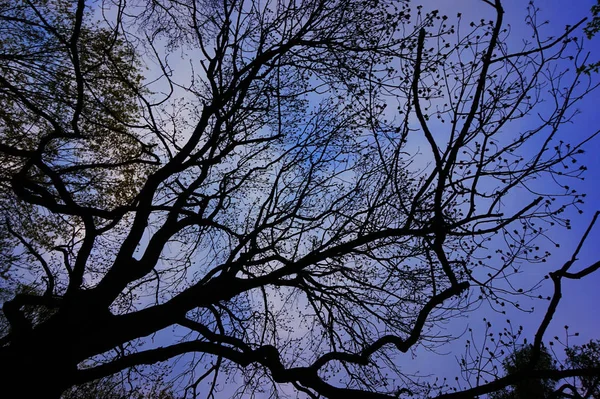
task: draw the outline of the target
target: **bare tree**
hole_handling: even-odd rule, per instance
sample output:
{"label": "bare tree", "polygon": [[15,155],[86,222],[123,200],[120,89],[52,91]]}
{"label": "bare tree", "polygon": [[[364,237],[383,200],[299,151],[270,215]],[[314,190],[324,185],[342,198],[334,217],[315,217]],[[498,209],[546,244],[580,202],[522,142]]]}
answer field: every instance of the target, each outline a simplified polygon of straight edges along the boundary
{"label": "bare tree", "polygon": [[[20,292],[2,306],[9,328],[0,343],[0,370],[4,389],[22,390],[22,377],[34,375],[37,383],[28,385],[28,396],[57,397],[71,386],[189,354],[186,396],[214,395],[219,373],[242,373],[242,395],[288,383],[308,397],[388,398],[407,393],[434,395],[399,367],[399,360],[421,345],[434,345],[453,337],[438,337],[438,325],[485,300],[502,307],[520,292],[508,283],[520,267],[547,260],[537,241],[552,224],[571,227],[563,212],[583,200],[568,184],[586,169],[575,164],[585,145],[597,132],[564,138],[560,129],[576,115],[575,104],[596,86],[582,70],[587,56],[574,36],[583,20],[553,39],[542,37],[535,7],[526,16],[534,38],[519,48],[510,47],[501,0],[482,0],[495,17],[466,25],[460,14],[455,19],[390,0],[258,0],[106,1],[101,6],[71,1],[0,1],[0,74],[1,122],[2,276],[10,284],[32,286],[36,291]],[[474,397],[515,383],[514,379],[599,374],[598,368],[574,368],[515,374],[448,397]],[[576,272],[569,271],[577,256],[553,278],[560,299],[560,278],[583,277],[598,269],[597,264]],[[176,331],[162,346],[152,346],[147,337],[170,328]],[[538,348],[553,313],[551,309],[534,341]]]}

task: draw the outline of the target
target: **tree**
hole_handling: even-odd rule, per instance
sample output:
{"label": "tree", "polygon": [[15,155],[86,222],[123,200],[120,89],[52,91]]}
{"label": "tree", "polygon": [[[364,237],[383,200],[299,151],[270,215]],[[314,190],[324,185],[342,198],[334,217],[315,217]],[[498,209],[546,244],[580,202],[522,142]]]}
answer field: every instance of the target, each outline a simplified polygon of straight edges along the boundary
{"label": "tree", "polygon": [[[532,344],[525,344],[513,352],[503,360],[503,368],[506,375],[527,371],[527,369],[557,371],[561,368],[569,367],[575,369],[597,368],[600,364],[600,346],[596,340],[592,340],[588,343],[580,346],[567,347],[565,351],[566,357],[564,364],[547,350],[546,347],[542,347],[537,363],[533,365],[531,361],[533,350]],[[557,398],[573,398],[577,399],[594,398],[600,396],[600,379],[596,376],[582,376],[569,379],[557,387],[556,381],[549,379],[535,379],[519,381],[511,387],[494,392],[490,395],[490,399],[506,399],[539,398],[544,399]]]}
{"label": "tree", "polygon": [[[556,382],[549,379],[533,379],[529,380],[520,381],[509,389],[497,391],[490,395],[490,399],[500,399],[551,398],[555,391]],[[531,367],[532,346],[529,344],[522,347],[508,356],[503,362],[503,367],[506,374],[510,375],[520,371],[524,371]],[[533,369],[540,370],[557,370],[553,357],[548,352],[546,348],[542,347],[540,354],[539,359]]]}
{"label": "tree", "polygon": [[[2,168],[2,279],[32,287],[32,292],[18,292],[2,306],[9,332],[0,341],[0,372],[5,390],[19,390],[24,376],[35,376],[37,383],[28,385],[29,396],[55,398],[71,387],[188,355],[185,393],[194,397],[206,379],[207,397],[215,394],[219,373],[242,373],[242,394],[290,384],[305,396],[387,398],[407,393],[433,395],[421,381],[410,379],[398,362],[406,353],[436,343],[439,324],[488,300],[502,307],[524,291],[509,284],[519,268],[545,262],[548,255],[538,244],[550,226],[571,228],[565,213],[581,204],[583,196],[568,186],[586,170],[576,163],[586,143],[598,133],[563,138],[562,126],[573,121],[575,104],[596,86],[580,67],[585,53],[575,35],[583,20],[553,39],[542,37],[536,9],[530,5],[528,19],[534,40],[515,50],[509,43],[501,0],[482,0],[494,17],[465,25],[460,14],[454,19],[394,0],[198,1],[147,0],[134,4],[106,1],[100,5],[62,0],[0,1],[0,124]],[[440,397],[471,397],[499,390],[520,380],[600,374],[597,366],[574,364],[570,369],[518,372],[494,382]],[[550,276],[556,290],[532,348],[532,360],[539,358],[542,339],[561,296],[561,279],[580,279],[599,269],[600,262],[574,271],[578,250],[566,264]],[[149,337],[173,328],[169,342],[154,345]],[[189,68],[172,59],[189,57]],[[49,317],[32,320],[42,309]],[[142,64],[150,66],[144,80]]]}
{"label": "tree", "polygon": [[[573,368],[596,368],[600,367],[600,342],[597,340],[592,340],[586,344],[579,346],[575,346],[566,350],[567,360],[567,366]],[[561,385],[558,391],[566,398],[585,399],[600,397],[600,378],[596,375],[574,378],[574,381],[566,382]]]}
{"label": "tree", "polygon": [[126,386],[125,381],[113,376],[72,387],[62,394],[61,399],[175,399],[174,395],[168,387],[162,385],[162,381],[156,381],[148,388],[143,389],[139,387]]}
{"label": "tree", "polygon": [[94,398],[99,399],[124,399],[132,396],[121,382],[111,377],[90,382],[77,386],[72,387],[62,394],[61,399],[90,399]]}
{"label": "tree", "polygon": [[[600,30],[600,0],[598,3],[591,8],[592,16],[591,20],[585,25],[584,31],[588,39],[592,39]],[[600,69],[600,61],[596,61],[582,66],[582,69],[587,73],[595,72],[596,74]]]}

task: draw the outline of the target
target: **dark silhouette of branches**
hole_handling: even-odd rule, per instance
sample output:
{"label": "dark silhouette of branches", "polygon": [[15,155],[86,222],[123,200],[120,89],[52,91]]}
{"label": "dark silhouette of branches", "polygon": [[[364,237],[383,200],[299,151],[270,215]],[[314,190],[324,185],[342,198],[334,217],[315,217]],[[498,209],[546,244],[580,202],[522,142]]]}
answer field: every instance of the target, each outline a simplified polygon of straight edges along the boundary
{"label": "dark silhouette of branches", "polygon": [[[87,2],[59,0],[0,0],[0,141],[1,277],[6,283],[3,311],[6,334],[0,340],[0,370],[6,390],[17,389],[24,374],[37,376],[29,395],[53,398],[74,387],[180,358],[187,365],[179,378],[185,396],[216,397],[220,375],[243,376],[239,396],[288,384],[309,397],[391,398],[406,394],[432,396],[425,383],[402,369],[400,361],[419,347],[432,347],[457,337],[440,335],[439,325],[485,302],[503,308],[516,295],[531,295],[511,285],[519,269],[548,259],[540,244],[549,228],[572,228],[566,213],[579,208],[584,196],[571,187],[587,168],[577,160],[598,130],[564,138],[562,127],[575,120],[577,103],[597,87],[583,67],[588,56],[577,38],[583,19],[552,39],[541,35],[537,9],[530,4],[527,17],[532,39],[517,48],[510,42],[501,0],[481,1],[494,17],[467,24],[461,15],[452,18],[395,0],[335,0],[263,1],[164,0]],[[600,369],[584,362],[559,370],[518,370],[494,381],[438,397],[468,397],[493,392],[527,379],[598,376]],[[532,361],[537,361],[544,334],[562,295],[560,279],[582,279],[598,269],[599,262],[573,272],[572,268],[589,230],[571,259],[551,276],[556,291],[533,343]]]}

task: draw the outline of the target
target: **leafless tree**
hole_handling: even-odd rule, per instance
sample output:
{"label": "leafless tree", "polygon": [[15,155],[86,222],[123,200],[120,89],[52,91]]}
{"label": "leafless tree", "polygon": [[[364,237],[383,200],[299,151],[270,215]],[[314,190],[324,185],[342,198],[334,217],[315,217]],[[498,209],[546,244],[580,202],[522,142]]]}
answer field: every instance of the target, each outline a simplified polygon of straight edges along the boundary
{"label": "leafless tree", "polygon": [[[105,1],[102,5],[62,0],[0,0],[0,113],[2,278],[15,295],[2,306],[9,328],[0,342],[2,389],[24,390],[22,379],[28,375],[27,397],[57,397],[71,386],[183,356],[187,367],[185,395],[214,397],[219,372],[243,375],[242,396],[288,383],[307,397],[390,398],[405,394],[436,396],[398,365],[415,348],[452,340],[439,335],[439,325],[483,301],[506,307],[519,291],[508,283],[519,268],[548,259],[538,240],[551,225],[571,227],[563,212],[582,203],[582,196],[568,186],[586,170],[575,162],[596,131],[564,138],[560,128],[573,120],[575,104],[596,86],[581,70],[587,56],[575,35],[583,22],[576,23],[557,38],[544,38],[533,5],[527,17],[533,39],[517,49],[510,45],[501,0],[481,0],[495,17],[471,23],[394,0],[191,0]],[[546,372],[555,377],[600,373],[595,367],[516,373],[492,383],[439,397],[470,398]],[[576,256],[552,276],[557,294],[535,340],[538,347],[560,297],[560,278],[580,278],[597,270],[598,264],[571,272]],[[153,346],[148,337],[162,333],[161,346]]]}

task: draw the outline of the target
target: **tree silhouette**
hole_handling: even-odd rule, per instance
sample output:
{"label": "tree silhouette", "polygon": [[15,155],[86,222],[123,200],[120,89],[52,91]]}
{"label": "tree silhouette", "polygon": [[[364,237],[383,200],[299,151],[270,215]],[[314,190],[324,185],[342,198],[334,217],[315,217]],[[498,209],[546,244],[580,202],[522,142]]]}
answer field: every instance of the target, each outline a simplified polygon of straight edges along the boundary
{"label": "tree silhouette", "polygon": [[[584,31],[588,39],[593,38],[600,30],[600,1],[598,1],[596,5],[592,6],[591,13],[592,11],[592,17],[587,23]],[[595,61],[597,62],[592,62],[581,67],[587,74],[592,72],[597,73],[600,69],[600,61]]]}
{"label": "tree silhouette", "polygon": [[[558,390],[565,398],[587,399],[600,397],[600,377],[597,375],[591,375],[572,379],[563,383]],[[592,340],[586,344],[579,346],[575,346],[566,350],[567,358],[567,367],[574,368],[596,368],[600,367],[600,342],[597,340]]]}
{"label": "tree silhouette", "polygon": [[163,381],[156,382],[144,388],[136,387],[133,389],[118,378],[112,377],[107,377],[102,379],[85,383],[81,385],[72,387],[62,394],[61,399],[175,399],[174,395],[168,387],[159,385]]}
{"label": "tree silhouette", "polygon": [[[529,370],[546,370],[555,372],[566,367],[584,369],[597,368],[600,364],[600,346],[597,341],[593,340],[581,346],[567,347],[565,351],[566,359],[562,362],[549,352],[546,347],[542,347],[536,364],[531,364],[533,349],[532,344],[525,344],[513,352],[503,360],[503,367],[505,374],[509,375]],[[521,380],[510,387],[490,393],[490,399],[512,399],[531,398],[550,399],[567,398],[586,399],[598,397],[600,393],[600,377],[592,375],[566,379],[558,388],[556,381],[548,378]]]}
{"label": "tree silhouette", "polygon": [[[415,348],[435,343],[440,324],[486,301],[504,306],[523,291],[508,284],[519,268],[546,261],[548,254],[538,243],[550,226],[571,228],[565,212],[581,203],[583,197],[568,185],[586,170],[576,160],[596,132],[563,138],[562,126],[573,121],[576,103],[596,87],[584,70],[585,52],[574,36],[583,20],[553,39],[544,37],[533,5],[526,16],[534,39],[515,49],[510,43],[501,0],[481,0],[494,17],[466,24],[461,14],[451,18],[396,0],[224,0],[150,0],[137,3],[52,0],[0,0],[0,112],[2,277],[8,286],[31,286],[32,292],[17,291],[2,305],[9,331],[0,341],[0,369],[4,390],[19,391],[24,376],[35,376],[36,382],[28,385],[28,396],[54,398],[74,386],[188,355],[186,395],[215,395],[219,373],[244,376],[240,395],[289,384],[308,397],[390,398],[407,393],[429,395],[426,386],[403,371],[399,361]],[[598,365],[575,364],[570,369],[518,372],[492,383],[439,397],[471,397],[499,390],[521,379],[599,375]],[[573,272],[578,250],[570,261],[550,276],[556,292],[533,344],[532,360],[540,356],[541,341],[561,296],[561,278],[580,279],[597,270],[600,263]],[[148,338],[172,330],[167,343]]]}
{"label": "tree silhouette", "polygon": [[[556,382],[548,379],[531,379],[529,380],[520,381],[509,389],[495,392],[490,395],[490,399],[498,399],[551,398],[555,390]],[[548,352],[543,346],[537,364],[531,366],[532,346],[529,344],[522,347],[508,356],[503,362],[504,371],[508,375],[531,368],[545,370],[557,370],[553,357]]]}

